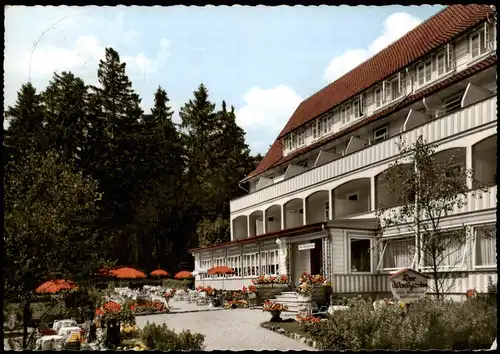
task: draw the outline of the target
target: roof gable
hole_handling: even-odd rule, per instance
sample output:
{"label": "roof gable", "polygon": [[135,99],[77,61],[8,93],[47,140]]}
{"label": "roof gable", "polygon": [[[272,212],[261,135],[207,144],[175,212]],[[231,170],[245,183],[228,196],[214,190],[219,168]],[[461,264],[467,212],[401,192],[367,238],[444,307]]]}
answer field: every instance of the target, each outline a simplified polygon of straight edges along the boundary
{"label": "roof gable", "polygon": [[[309,122],[345,101],[351,98],[417,61],[428,53],[432,51],[485,20],[489,14],[493,12],[489,5],[453,5],[446,8],[424,22],[398,40],[340,78],[303,101],[297,108],[269,150],[255,170],[246,177],[244,181],[273,167],[283,158],[283,145],[281,141],[283,136]],[[304,153],[314,148],[318,144],[313,144],[299,151]]]}

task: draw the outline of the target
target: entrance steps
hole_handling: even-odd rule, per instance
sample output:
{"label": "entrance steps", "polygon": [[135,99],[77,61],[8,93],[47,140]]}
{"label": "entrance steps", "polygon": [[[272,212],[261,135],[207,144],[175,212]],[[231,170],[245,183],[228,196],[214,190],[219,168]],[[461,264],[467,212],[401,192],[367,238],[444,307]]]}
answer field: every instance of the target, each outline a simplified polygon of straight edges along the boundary
{"label": "entrance steps", "polygon": [[282,318],[288,318],[292,317],[293,318],[305,307],[310,306],[310,302],[301,300],[295,292],[282,292],[281,294],[275,295],[275,298],[270,300],[271,302],[276,303],[280,303],[288,307],[288,311],[281,313]]}

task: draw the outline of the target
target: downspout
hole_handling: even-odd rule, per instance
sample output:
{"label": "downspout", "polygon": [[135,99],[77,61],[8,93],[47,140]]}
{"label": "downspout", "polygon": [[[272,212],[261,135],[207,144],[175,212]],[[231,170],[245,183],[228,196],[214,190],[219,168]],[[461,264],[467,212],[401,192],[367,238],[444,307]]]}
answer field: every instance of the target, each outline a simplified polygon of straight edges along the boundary
{"label": "downspout", "polygon": [[240,188],[246,192],[246,193],[250,193],[249,190],[245,189],[241,184],[240,181],[238,184],[239,188]]}

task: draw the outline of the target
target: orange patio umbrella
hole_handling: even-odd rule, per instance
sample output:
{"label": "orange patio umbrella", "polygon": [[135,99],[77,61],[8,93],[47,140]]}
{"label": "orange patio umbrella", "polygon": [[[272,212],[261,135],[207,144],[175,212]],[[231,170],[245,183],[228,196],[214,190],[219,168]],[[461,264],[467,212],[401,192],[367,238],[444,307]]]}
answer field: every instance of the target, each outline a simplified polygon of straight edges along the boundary
{"label": "orange patio umbrella", "polygon": [[192,278],[193,276],[191,272],[187,271],[181,271],[177,273],[176,273],[174,277],[174,278],[179,279],[185,279]]}
{"label": "orange patio umbrella", "polygon": [[169,275],[170,274],[166,271],[161,269],[158,269],[153,271],[149,274],[152,276],[159,277],[165,277]]}
{"label": "orange patio umbrella", "polygon": [[219,274],[234,274],[235,272],[234,270],[226,266],[217,266],[219,267],[214,267],[208,270],[207,273],[208,274],[212,275]]}
{"label": "orange patio umbrella", "polygon": [[112,273],[112,269],[110,268],[103,267],[99,269],[98,269],[94,275],[99,276],[112,276],[111,271]]}
{"label": "orange patio umbrella", "polygon": [[124,267],[113,270],[111,270],[110,273],[113,276],[117,278],[124,279],[133,279],[146,278],[146,274],[140,271],[133,268],[127,267]]}
{"label": "orange patio umbrella", "polygon": [[69,290],[77,288],[76,284],[74,282],[66,280],[60,279],[56,279],[54,280],[48,281],[40,285],[40,286],[36,288],[35,292],[38,293],[55,293],[62,290]]}

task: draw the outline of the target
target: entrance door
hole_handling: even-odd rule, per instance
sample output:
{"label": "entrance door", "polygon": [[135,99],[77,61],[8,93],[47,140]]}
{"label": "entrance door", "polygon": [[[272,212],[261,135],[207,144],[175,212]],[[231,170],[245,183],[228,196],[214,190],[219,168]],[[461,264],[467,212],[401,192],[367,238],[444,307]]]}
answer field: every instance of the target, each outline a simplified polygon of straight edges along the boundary
{"label": "entrance door", "polygon": [[322,274],[322,240],[318,239],[313,241],[315,245],[315,248],[310,250],[310,260],[311,264],[310,269],[311,269],[310,273],[311,275]]}

